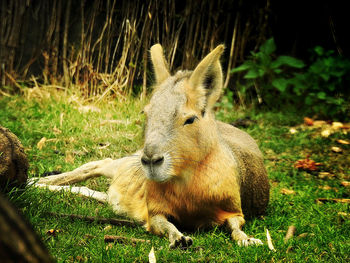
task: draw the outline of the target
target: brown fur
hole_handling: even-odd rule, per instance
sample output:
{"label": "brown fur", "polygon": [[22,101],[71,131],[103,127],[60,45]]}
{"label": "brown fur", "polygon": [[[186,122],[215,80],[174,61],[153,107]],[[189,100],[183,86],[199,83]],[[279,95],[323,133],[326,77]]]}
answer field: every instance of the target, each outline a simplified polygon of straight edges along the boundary
{"label": "brown fur", "polygon": [[19,186],[23,184],[27,181],[27,171],[29,167],[28,160],[23,147],[21,143],[15,135],[11,131],[6,128],[0,126],[0,189],[9,186]]}

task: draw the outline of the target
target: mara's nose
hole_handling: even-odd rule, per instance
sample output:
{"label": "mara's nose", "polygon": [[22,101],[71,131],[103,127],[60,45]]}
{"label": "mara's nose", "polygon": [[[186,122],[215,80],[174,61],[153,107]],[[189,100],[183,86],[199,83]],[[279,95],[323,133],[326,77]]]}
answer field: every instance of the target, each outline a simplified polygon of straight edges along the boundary
{"label": "mara's nose", "polygon": [[164,156],[161,154],[155,153],[150,149],[149,148],[151,147],[145,147],[144,152],[141,158],[141,161],[144,166],[149,166],[160,165],[162,164],[164,160]]}
{"label": "mara's nose", "polygon": [[151,156],[149,156],[144,153],[141,158],[141,163],[145,166],[149,166],[160,165],[162,164],[164,160],[164,156],[156,154]]}

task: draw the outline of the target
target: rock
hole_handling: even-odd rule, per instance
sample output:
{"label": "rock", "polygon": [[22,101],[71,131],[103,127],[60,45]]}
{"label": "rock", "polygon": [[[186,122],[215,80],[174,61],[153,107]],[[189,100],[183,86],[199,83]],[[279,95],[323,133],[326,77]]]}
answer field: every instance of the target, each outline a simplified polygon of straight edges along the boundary
{"label": "rock", "polygon": [[0,190],[3,190],[8,187],[20,186],[26,183],[28,177],[27,173],[29,166],[28,160],[23,147],[16,135],[15,135],[8,129],[0,126]]}

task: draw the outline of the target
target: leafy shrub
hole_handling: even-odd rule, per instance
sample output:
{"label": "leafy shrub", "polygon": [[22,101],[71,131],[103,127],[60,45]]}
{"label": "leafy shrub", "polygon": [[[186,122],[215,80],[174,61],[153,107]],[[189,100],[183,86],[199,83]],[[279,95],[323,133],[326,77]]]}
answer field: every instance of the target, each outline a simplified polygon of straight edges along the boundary
{"label": "leafy shrub", "polygon": [[243,78],[248,80],[246,85],[247,87],[246,91],[249,92],[249,88],[254,90],[250,92],[256,92],[259,102],[259,103],[263,102],[269,105],[276,105],[276,96],[278,93],[286,95],[283,99],[287,99],[290,95],[286,92],[289,85],[289,73],[291,68],[298,69],[302,68],[306,65],[301,60],[288,56],[279,56],[274,59],[274,53],[276,49],[276,46],[273,38],[270,38],[260,47],[258,52],[251,52],[251,57],[240,66],[231,70],[231,73],[246,71],[246,73]]}
{"label": "leafy shrub", "polygon": [[238,67],[231,70],[231,73],[246,72],[243,78],[248,81],[245,88],[247,92],[255,93],[259,103],[263,102],[272,108],[277,108],[287,103],[292,104],[299,108],[301,107],[311,114],[317,114],[324,117],[341,118],[339,119],[349,118],[348,112],[350,108],[349,103],[349,95],[348,86],[350,82],[350,61],[342,57],[335,55],[333,51],[325,51],[322,47],[316,46],[312,53],[309,65],[307,67],[304,62],[298,59],[288,56],[274,56],[276,46],[273,38],[269,39],[260,47],[258,52],[251,52],[251,56],[248,60]]}
{"label": "leafy shrub", "polygon": [[334,51],[326,51],[321,47],[318,46],[314,48],[312,56],[312,61],[309,67],[303,73],[294,73],[294,77],[288,80],[293,87],[293,91],[298,98],[303,98],[303,102],[310,110],[310,112],[319,113],[317,114],[330,117],[349,118],[348,112],[350,108],[349,102],[350,66],[350,61],[340,56],[334,55]]}

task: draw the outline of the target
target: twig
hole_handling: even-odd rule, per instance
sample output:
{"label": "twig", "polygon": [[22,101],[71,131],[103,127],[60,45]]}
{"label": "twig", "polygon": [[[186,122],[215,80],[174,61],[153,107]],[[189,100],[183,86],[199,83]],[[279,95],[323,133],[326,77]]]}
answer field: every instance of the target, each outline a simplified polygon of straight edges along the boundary
{"label": "twig", "polygon": [[287,243],[288,240],[293,237],[296,231],[296,227],[294,225],[290,225],[288,229],[286,235],[284,239],[284,243]]}
{"label": "twig", "polygon": [[104,242],[108,243],[111,242],[126,243],[130,242],[134,244],[135,244],[139,242],[146,243],[150,243],[150,240],[140,239],[135,238],[131,238],[123,236],[109,235],[105,235],[104,238]]}
{"label": "twig", "polygon": [[64,217],[69,218],[74,220],[76,219],[85,221],[90,222],[94,222],[104,224],[108,224],[122,226],[139,226],[139,224],[137,222],[133,221],[120,219],[110,218],[106,218],[89,216],[85,216],[74,214],[65,214],[52,212],[48,212],[48,214],[53,216],[60,217]]}

